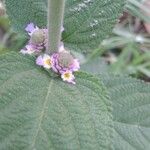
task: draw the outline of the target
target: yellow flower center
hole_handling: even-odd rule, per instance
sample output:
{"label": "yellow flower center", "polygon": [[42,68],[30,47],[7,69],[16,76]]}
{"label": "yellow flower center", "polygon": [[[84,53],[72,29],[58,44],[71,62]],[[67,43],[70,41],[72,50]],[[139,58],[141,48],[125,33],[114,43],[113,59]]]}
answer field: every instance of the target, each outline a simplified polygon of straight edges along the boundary
{"label": "yellow flower center", "polygon": [[51,59],[46,59],[45,62],[45,64],[51,66],[51,62],[52,64]]}
{"label": "yellow flower center", "polygon": [[70,73],[65,73],[64,76],[67,80],[68,79],[70,78]]}

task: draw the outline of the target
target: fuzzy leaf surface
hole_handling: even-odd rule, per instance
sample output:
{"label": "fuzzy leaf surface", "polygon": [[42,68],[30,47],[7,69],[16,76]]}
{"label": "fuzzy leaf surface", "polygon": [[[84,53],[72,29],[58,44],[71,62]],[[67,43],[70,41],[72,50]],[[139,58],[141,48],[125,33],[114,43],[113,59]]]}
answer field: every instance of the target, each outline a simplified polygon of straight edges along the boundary
{"label": "fuzzy leaf surface", "polygon": [[83,73],[76,73],[77,85],[72,85],[62,82],[59,78],[61,77],[53,77],[46,71],[35,65],[34,58],[20,55],[16,53],[5,54],[0,56],[0,149],[3,150],[49,150],[92,150],[90,149],[99,150],[109,150],[111,143],[111,133],[112,128],[111,109],[111,105],[104,87],[100,80],[90,75]]}
{"label": "fuzzy leaf surface", "polygon": [[150,85],[136,79],[124,76],[102,75],[103,80],[109,91],[113,107],[114,129],[115,129],[114,136],[113,144],[114,150],[149,150],[150,148],[150,95]]}
{"label": "fuzzy leaf surface", "polygon": [[[112,29],[116,23],[123,10],[125,0],[66,0],[66,5],[64,23],[65,32],[63,34],[62,40],[63,40],[65,44],[69,49],[78,51],[83,53],[87,53],[90,52],[99,46],[99,45],[104,38],[111,33]],[[47,23],[47,0],[5,0],[6,2],[7,12],[11,21],[11,23],[16,31],[23,32],[24,32],[24,29],[28,23],[33,22],[39,26],[42,27],[46,27]]]}

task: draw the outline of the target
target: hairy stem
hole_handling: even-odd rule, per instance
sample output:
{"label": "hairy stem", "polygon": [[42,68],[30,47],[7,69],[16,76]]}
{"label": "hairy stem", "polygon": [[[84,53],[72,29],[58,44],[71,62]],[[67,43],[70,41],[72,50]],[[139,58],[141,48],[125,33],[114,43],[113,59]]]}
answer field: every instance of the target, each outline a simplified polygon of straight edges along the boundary
{"label": "hairy stem", "polygon": [[63,25],[63,20],[65,4],[65,0],[48,0],[48,46],[47,53],[49,53],[49,54],[54,52],[58,50],[60,41],[61,41],[61,29]]}

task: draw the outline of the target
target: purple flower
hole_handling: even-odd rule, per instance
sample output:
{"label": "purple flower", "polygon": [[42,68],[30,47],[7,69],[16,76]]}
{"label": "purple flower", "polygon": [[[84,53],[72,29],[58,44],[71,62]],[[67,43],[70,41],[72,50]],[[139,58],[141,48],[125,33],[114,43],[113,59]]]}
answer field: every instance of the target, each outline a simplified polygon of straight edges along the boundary
{"label": "purple flower", "polygon": [[[46,29],[43,28],[41,29],[33,23],[29,23],[25,29],[25,30],[28,34],[30,37],[28,44],[29,45],[33,45],[34,47],[34,49],[43,50],[47,49],[48,47],[48,29],[44,28]],[[64,50],[64,47],[62,41],[60,44],[60,50]],[[24,52],[24,50],[21,50],[22,53],[28,54],[27,50],[26,52],[26,47]],[[64,31],[64,27],[62,27],[61,30],[62,33]],[[30,55],[30,52],[29,53]]]}
{"label": "purple flower", "polygon": [[[31,55],[33,54],[38,56],[36,60],[36,64],[46,69],[51,69],[56,73],[60,75],[63,81],[70,83],[75,84],[75,77],[73,74],[73,72],[77,71],[80,69],[80,65],[79,61],[72,56],[69,52],[65,50],[63,42],[60,42],[58,52],[54,53],[51,56],[47,54],[38,55],[44,50],[48,48],[48,29],[41,29],[33,23],[29,23],[25,29],[30,37],[28,44],[25,47],[25,48],[20,51],[23,54],[27,54]],[[64,30],[63,26],[61,29],[61,32],[65,31]]]}
{"label": "purple flower", "polygon": [[27,31],[30,36],[34,33],[33,32],[39,29],[38,27],[33,24],[35,23],[29,23],[25,29],[25,31]]}
{"label": "purple flower", "polygon": [[25,54],[23,55],[27,54],[31,55],[35,53],[40,53],[42,51],[35,46],[31,44],[29,44],[25,46],[25,48],[20,50],[20,53]]}
{"label": "purple flower", "polygon": [[62,74],[61,73],[66,71],[68,70],[72,72],[78,71],[80,68],[80,64],[78,60],[73,58],[73,56],[69,53],[65,51],[66,52],[61,52],[55,53],[51,56],[52,58],[53,63],[53,67],[52,68],[54,72],[58,73]]}
{"label": "purple flower", "polygon": [[29,45],[33,45],[35,49],[42,50],[44,50],[46,47],[45,48],[47,41],[48,30],[46,29],[41,29],[37,26],[34,25],[34,23],[30,23],[30,25],[29,23],[25,29],[28,33],[29,37],[30,35]]}
{"label": "purple flower", "polygon": [[60,75],[63,80],[64,81],[70,83],[75,84],[75,75],[74,77],[73,72],[78,71],[80,69],[80,65],[78,60],[73,58],[73,57],[69,52],[65,51],[64,52],[60,52],[52,54],[52,56],[50,56],[47,54],[42,55],[38,56],[36,60],[36,64],[43,67],[47,69],[51,69],[56,73]]}
{"label": "purple flower", "polygon": [[74,77],[73,72],[78,71],[80,69],[80,65],[78,60],[73,58],[73,57],[70,53],[65,51],[66,52],[60,52],[52,54],[52,56],[51,56],[47,54],[42,55],[38,56],[36,60],[36,64],[43,67],[47,69],[51,69],[55,72],[60,75],[63,81],[70,83],[75,84],[75,75]]}

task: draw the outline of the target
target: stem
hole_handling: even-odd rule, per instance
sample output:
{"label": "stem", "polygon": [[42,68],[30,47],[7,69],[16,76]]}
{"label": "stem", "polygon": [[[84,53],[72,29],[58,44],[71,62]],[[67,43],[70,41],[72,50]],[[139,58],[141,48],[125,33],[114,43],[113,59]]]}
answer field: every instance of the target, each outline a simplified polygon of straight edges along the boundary
{"label": "stem", "polygon": [[61,29],[63,25],[64,10],[65,6],[65,0],[48,0],[48,46],[47,53],[52,53],[56,51],[58,51],[59,46],[61,39]]}

